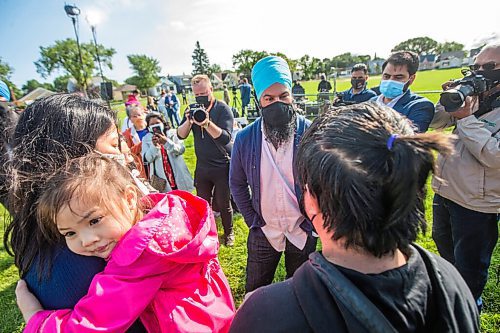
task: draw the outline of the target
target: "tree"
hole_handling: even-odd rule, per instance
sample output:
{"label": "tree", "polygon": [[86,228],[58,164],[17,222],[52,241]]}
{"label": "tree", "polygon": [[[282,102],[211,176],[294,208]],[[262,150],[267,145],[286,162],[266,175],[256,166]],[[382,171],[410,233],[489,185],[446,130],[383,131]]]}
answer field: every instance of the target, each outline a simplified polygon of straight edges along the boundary
{"label": "tree", "polygon": [[36,80],[36,79],[30,79],[32,80],[28,80],[22,87],[23,92],[25,95],[39,87],[41,87],[52,91],[54,88],[52,84],[50,83],[41,83]]}
{"label": "tree", "polygon": [[[88,81],[93,75],[95,70],[97,74],[98,67],[95,61],[96,57],[96,52],[95,45],[91,43],[84,43],[80,44],[81,49],[83,66],[80,64],[80,60],[78,52],[78,48],[75,40],[68,38],[69,39],[56,41],[54,45],[46,47],[40,47],[40,59],[34,63],[38,72],[44,79],[57,70],[61,70],[75,78],[79,86],[86,89]],[[111,57],[117,52],[112,48],[106,48],[98,43],[99,57],[102,65],[112,69]]]}
{"label": "tree", "polygon": [[62,76],[56,77],[53,82],[54,90],[57,92],[66,92],[67,90],[67,88],[68,82],[71,77],[70,75],[64,75]]}
{"label": "tree", "polygon": [[266,51],[256,51],[245,49],[247,50],[242,50],[235,54],[232,58],[233,66],[236,67],[237,72],[244,75],[249,78],[251,75],[251,71],[256,62],[261,59],[269,55]]}
{"label": "tree", "polygon": [[451,41],[453,42],[449,42],[441,43],[439,44],[436,49],[436,53],[440,54],[446,52],[464,51],[464,45],[456,42]]}
{"label": "tree", "polygon": [[398,44],[390,52],[403,51],[413,51],[419,55],[423,55],[430,54],[435,52],[438,45],[438,42],[428,37],[419,37],[415,38],[409,39]]}
{"label": "tree", "polygon": [[296,61],[301,68],[303,73],[303,78],[304,80],[308,80],[312,78],[315,74],[319,73],[318,69],[320,62],[321,61],[317,58],[312,58],[308,55],[306,54]]}
{"label": "tree", "polygon": [[212,73],[221,73],[222,71],[222,70],[221,66],[217,64],[213,64],[212,66],[211,64],[210,71]]}
{"label": "tree", "polygon": [[203,48],[202,49],[198,40],[195,45],[195,48],[193,52],[192,59],[193,59],[192,64],[194,69],[193,69],[192,73],[193,75],[200,74],[205,74],[209,76],[212,74],[210,63],[206,52]]}
{"label": "tree", "polygon": [[0,58],[0,80],[4,81],[7,85],[12,91],[14,95],[14,96],[11,96],[11,99],[14,99],[14,97],[18,98],[22,96],[22,92],[21,91],[14,83],[10,81],[10,77],[14,71],[14,69],[7,63],[3,61],[1,57]]}
{"label": "tree", "polygon": [[153,87],[159,82],[160,78],[161,67],[158,60],[148,56],[144,55],[128,55],[127,57],[132,69],[136,74],[132,77],[128,78],[125,82],[129,84],[136,85],[138,89],[142,90]]}

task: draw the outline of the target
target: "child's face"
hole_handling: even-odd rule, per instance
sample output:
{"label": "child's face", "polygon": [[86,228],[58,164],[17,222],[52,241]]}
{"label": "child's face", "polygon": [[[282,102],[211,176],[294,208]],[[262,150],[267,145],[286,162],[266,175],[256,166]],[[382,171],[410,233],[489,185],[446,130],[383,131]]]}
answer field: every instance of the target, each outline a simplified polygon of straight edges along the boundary
{"label": "child's face", "polygon": [[[65,238],[67,244],[70,250],[75,253],[86,256],[95,256],[107,259],[117,243],[122,237],[132,226],[134,218],[130,209],[120,209],[121,212],[112,213],[96,205],[89,204],[75,198],[73,198],[69,205],[65,205],[59,212],[57,216],[57,227],[59,231]],[[122,207],[127,207],[127,200],[123,199]]]}

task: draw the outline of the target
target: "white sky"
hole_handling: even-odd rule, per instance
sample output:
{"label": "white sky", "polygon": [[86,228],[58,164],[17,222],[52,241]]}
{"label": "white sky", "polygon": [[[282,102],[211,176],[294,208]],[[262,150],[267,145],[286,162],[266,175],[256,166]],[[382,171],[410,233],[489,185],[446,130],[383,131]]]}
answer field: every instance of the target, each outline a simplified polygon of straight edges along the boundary
{"label": "white sky", "polygon": [[[270,52],[281,52],[294,59],[306,54],[320,58],[330,58],[343,52],[387,56],[395,45],[407,39],[422,36],[428,36],[440,42],[457,41],[469,48],[479,40],[500,32],[500,1],[479,0],[473,1],[448,1],[426,0],[414,1],[390,0],[370,1],[366,0],[350,1],[290,0],[286,1],[266,0],[239,1],[235,0],[105,0],[82,0],[75,3],[83,10],[80,19],[81,40],[90,40],[90,30],[84,16],[91,11],[100,13],[101,20],[97,27],[98,42],[118,50],[113,58],[114,70],[105,69],[105,76],[121,81],[133,75],[126,58],[126,54],[146,54],[159,60],[163,75],[188,73],[192,72],[191,57],[197,39],[206,51],[211,63],[219,64],[224,69],[232,69],[232,55],[243,49],[262,50]],[[31,77],[41,80],[32,63],[39,58],[38,45],[49,46],[57,39],[74,38],[71,22],[63,13],[64,1],[45,0],[52,5],[57,6],[57,15],[50,14],[50,20],[56,21],[53,36],[38,39],[36,33],[24,35],[24,42],[34,46],[27,51],[24,58],[15,56],[0,49],[0,56],[16,69],[13,79],[16,84],[21,85]],[[18,35],[23,32],[7,30],[20,26],[11,24],[4,32]],[[477,15],[477,19],[470,19],[470,11]],[[20,8],[23,2],[15,2]]]}

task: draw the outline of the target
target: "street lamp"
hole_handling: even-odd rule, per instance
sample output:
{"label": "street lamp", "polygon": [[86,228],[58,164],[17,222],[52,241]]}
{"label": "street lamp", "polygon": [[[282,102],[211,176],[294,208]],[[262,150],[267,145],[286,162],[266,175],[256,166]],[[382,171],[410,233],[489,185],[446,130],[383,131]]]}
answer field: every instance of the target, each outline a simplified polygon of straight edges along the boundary
{"label": "street lamp", "polygon": [[101,97],[103,97],[107,101],[108,107],[110,107],[108,88],[104,77],[101,63],[99,53],[98,46],[96,38],[96,26],[99,20],[99,17],[97,13],[90,13],[90,14],[86,16],[86,19],[89,24],[91,28],[95,50],[99,68],[101,80],[102,80],[101,87]]}
{"label": "street lamp", "polygon": [[68,17],[71,18],[73,25],[76,38],[77,46],[79,55],[79,59],[83,76],[85,80],[83,88],[85,97],[87,95],[86,88],[86,83],[87,79],[83,65],[83,61],[82,56],[79,40],[77,25],[77,23],[78,17],[80,13],[80,9],[74,5],[65,4],[64,9]]}

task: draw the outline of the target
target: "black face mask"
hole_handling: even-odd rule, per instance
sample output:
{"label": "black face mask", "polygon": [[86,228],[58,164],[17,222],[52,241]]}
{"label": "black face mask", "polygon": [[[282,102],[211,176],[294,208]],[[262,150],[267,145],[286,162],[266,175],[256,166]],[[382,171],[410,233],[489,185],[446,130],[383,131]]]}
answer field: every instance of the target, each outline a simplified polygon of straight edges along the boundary
{"label": "black face mask", "polygon": [[497,70],[479,71],[474,72],[479,75],[481,75],[485,78],[490,80],[494,82],[492,83],[496,83],[500,82],[500,69],[495,69]]}
{"label": "black face mask", "polygon": [[195,97],[196,103],[201,104],[205,106],[205,108],[207,108],[211,105],[210,104],[209,96],[197,96]]}
{"label": "black face mask", "polygon": [[282,127],[290,122],[294,114],[294,110],[292,105],[277,101],[263,108],[262,109],[262,116],[264,120],[265,124],[271,127]]}
{"label": "black face mask", "polygon": [[364,86],[366,81],[363,79],[356,79],[352,78],[351,80],[351,84],[353,89],[362,89]]}

